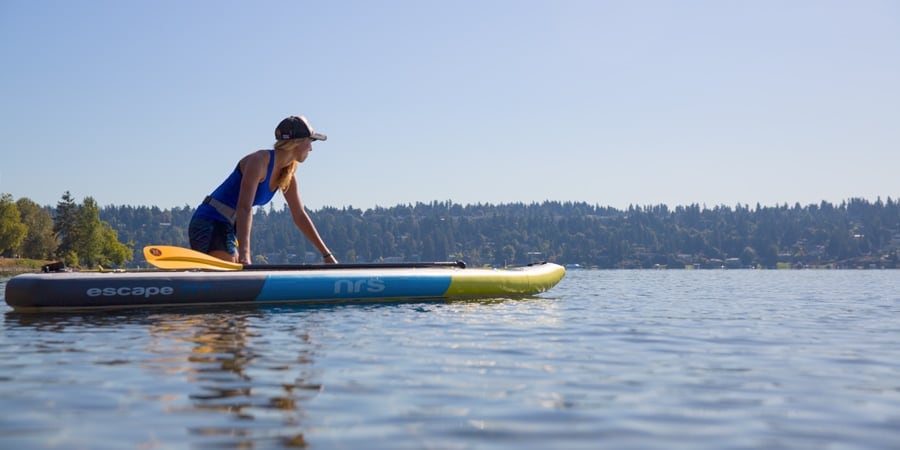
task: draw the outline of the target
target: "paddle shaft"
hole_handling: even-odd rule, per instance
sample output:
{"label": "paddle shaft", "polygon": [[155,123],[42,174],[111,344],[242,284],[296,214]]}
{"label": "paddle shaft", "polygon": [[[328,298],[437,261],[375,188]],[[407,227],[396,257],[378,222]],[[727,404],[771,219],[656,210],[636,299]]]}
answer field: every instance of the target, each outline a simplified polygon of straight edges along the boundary
{"label": "paddle shaft", "polygon": [[353,269],[371,269],[394,268],[424,268],[447,267],[465,268],[466,264],[460,260],[455,262],[424,262],[402,263],[358,263],[336,264],[259,264],[243,265],[242,270],[278,271],[285,270],[293,271],[312,270],[330,270]]}
{"label": "paddle shaft", "polygon": [[157,245],[144,247],[144,254],[147,261],[158,268],[181,270],[199,269],[214,270],[247,270],[270,271],[289,270],[293,271],[308,270],[319,270],[402,268],[467,267],[463,261],[447,262],[378,263],[344,264],[302,264],[296,265],[268,264],[244,265],[224,260],[190,249],[172,246]]}

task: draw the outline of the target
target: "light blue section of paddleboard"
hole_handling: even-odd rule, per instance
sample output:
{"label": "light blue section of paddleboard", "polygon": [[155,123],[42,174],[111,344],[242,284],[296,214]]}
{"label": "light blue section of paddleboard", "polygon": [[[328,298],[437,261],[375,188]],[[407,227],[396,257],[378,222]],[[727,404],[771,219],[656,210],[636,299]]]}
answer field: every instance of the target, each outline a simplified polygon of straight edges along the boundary
{"label": "light blue section of paddleboard", "polygon": [[344,299],[424,297],[438,297],[444,295],[451,283],[451,274],[383,275],[359,275],[335,270],[324,273],[275,273],[269,274],[256,300],[261,301]]}

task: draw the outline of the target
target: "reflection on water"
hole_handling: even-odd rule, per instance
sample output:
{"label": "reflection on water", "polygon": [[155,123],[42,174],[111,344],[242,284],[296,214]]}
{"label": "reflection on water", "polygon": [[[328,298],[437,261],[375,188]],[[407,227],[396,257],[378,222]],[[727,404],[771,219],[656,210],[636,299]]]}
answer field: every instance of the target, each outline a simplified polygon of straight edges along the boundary
{"label": "reflection on water", "polygon": [[[46,390],[72,396],[73,400],[66,414],[83,414],[95,394],[91,389],[106,388],[115,383],[129,384],[138,397],[158,403],[161,416],[171,416],[172,420],[156,418],[152,421],[176,424],[194,443],[241,447],[268,442],[286,446],[307,446],[303,431],[304,411],[302,406],[322,389],[314,366],[315,344],[301,322],[276,330],[262,329],[263,311],[249,308],[212,313],[194,312],[153,313],[127,312],[46,315],[6,313],[6,326],[38,338],[22,345],[15,357],[23,360],[20,365],[32,364],[30,360],[42,354],[94,353],[93,367],[78,371],[77,377],[86,385],[77,393],[54,387],[71,383],[69,370],[40,376],[41,382],[51,386]],[[22,431],[0,425],[0,437]],[[28,381],[14,375],[0,381],[19,383]],[[71,339],[67,336],[82,336],[89,327],[92,339]],[[99,420],[109,420],[108,412],[95,412]],[[69,365],[70,361],[52,358],[59,365]],[[13,369],[16,365],[8,360],[3,369]],[[62,435],[70,432],[64,427],[55,429]],[[56,400],[48,397],[44,404],[54,404]],[[57,415],[51,407],[45,415]],[[175,391],[165,391],[165,386],[174,387]]]}
{"label": "reflection on water", "polygon": [[[148,330],[157,345],[189,345],[189,352],[167,368],[182,373],[187,381],[196,386],[197,390],[189,395],[193,409],[219,412],[235,418],[217,425],[188,426],[189,433],[196,436],[228,438],[229,445],[252,445],[254,441],[267,437],[266,428],[278,428],[277,438],[283,444],[306,446],[302,430],[303,414],[302,405],[322,388],[313,379],[313,345],[309,333],[302,330],[287,329],[291,336],[283,342],[265,332],[265,338],[253,331],[259,322],[259,313],[237,315],[227,313],[192,316],[185,320],[181,315],[157,315]],[[173,351],[163,348],[150,348],[151,352],[163,355],[163,359],[169,358]],[[287,426],[297,428],[294,434],[286,435],[282,433]],[[293,353],[292,358],[286,360],[281,356],[286,350]],[[288,350],[274,349],[274,345],[288,345]],[[276,358],[269,355],[270,350],[280,355]]]}

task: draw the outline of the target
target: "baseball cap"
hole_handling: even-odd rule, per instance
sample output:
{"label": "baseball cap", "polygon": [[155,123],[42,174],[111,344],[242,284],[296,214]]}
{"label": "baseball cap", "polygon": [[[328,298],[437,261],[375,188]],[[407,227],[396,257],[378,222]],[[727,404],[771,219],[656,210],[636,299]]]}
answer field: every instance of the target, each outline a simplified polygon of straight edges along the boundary
{"label": "baseball cap", "polygon": [[326,134],[316,133],[309,124],[306,118],[302,116],[290,116],[280,122],[275,131],[276,139],[282,140],[304,138],[309,138],[316,140],[325,141],[327,138]]}

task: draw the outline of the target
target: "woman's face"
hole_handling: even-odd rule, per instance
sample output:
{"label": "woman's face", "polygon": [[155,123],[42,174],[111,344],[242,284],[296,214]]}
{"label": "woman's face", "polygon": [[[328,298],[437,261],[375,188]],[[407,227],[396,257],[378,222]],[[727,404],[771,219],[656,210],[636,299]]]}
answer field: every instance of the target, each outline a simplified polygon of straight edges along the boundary
{"label": "woman's face", "polygon": [[312,139],[307,138],[297,139],[296,153],[297,157],[296,160],[299,162],[304,162],[307,157],[312,149]]}

